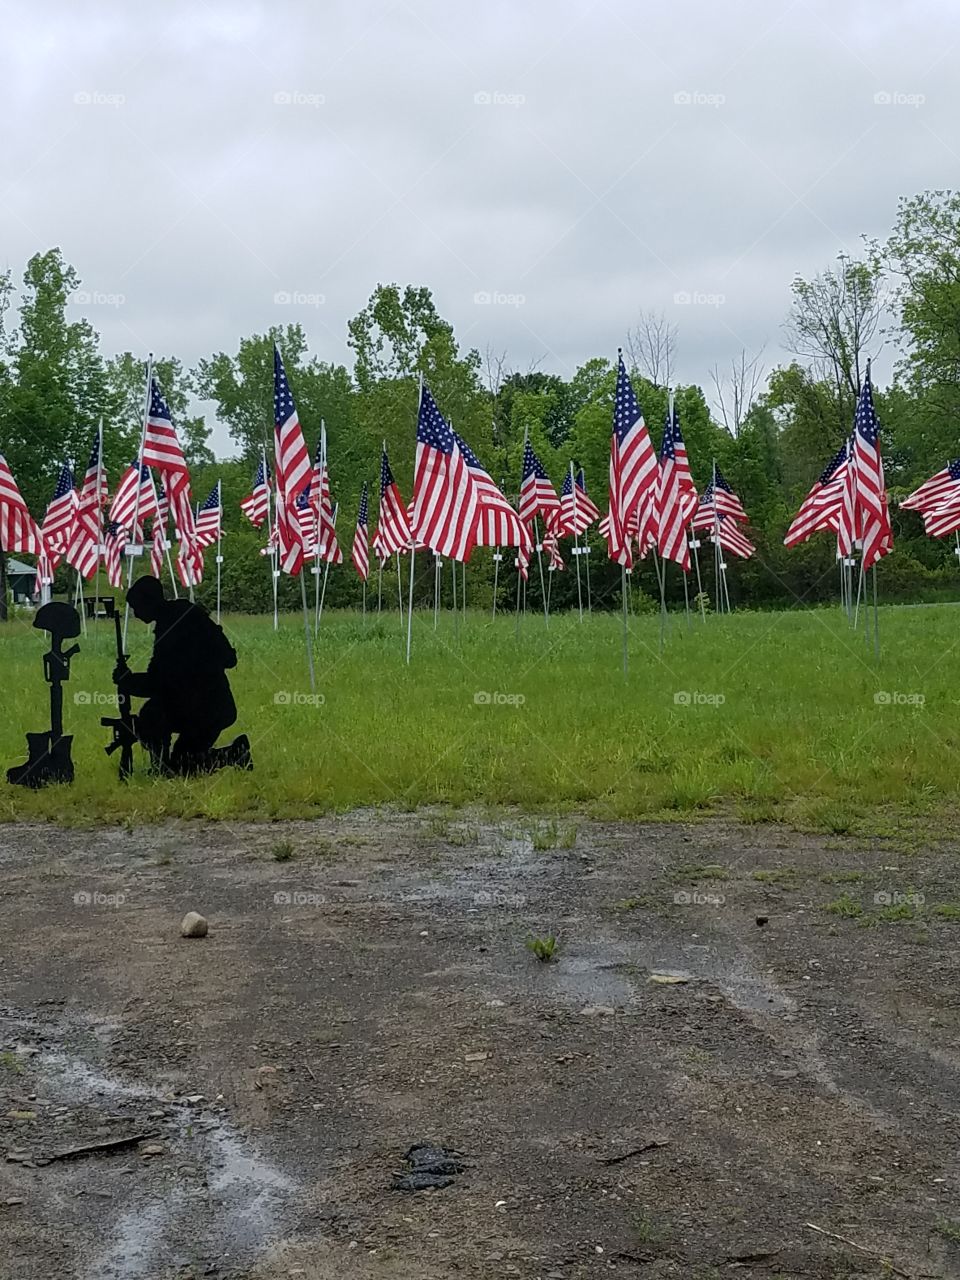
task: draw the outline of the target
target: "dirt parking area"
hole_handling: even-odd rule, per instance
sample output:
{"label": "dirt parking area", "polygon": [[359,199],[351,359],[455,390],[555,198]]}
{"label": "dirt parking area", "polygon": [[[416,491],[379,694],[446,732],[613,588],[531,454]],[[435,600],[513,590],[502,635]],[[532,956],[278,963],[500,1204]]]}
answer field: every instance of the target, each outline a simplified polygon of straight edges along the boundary
{"label": "dirt parking area", "polygon": [[[187,825],[93,831],[0,827],[0,1276],[18,1280],[91,1280],[473,1278],[569,1279],[613,1273],[645,1280],[786,1277],[960,1277],[960,872],[954,843],[928,847],[815,838],[764,827],[545,823],[460,816],[359,814],[317,822],[244,827]],[[394,1186],[408,1148],[424,1141],[451,1149],[448,1186],[409,1193]],[[182,939],[179,921],[191,909],[209,919],[208,937]]]}

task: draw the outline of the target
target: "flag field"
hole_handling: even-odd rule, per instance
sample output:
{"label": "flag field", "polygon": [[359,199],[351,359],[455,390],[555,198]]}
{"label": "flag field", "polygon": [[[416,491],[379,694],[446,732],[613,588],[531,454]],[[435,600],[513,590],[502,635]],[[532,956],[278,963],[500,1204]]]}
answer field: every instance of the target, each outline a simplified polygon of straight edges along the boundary
{"label": "flag field", "polygon": [[[412,664],[404,665],[405,631],[397,614],[325,613],[315,646],[316,692],[311,694],[300,617],[285,614],[276,634],[270,617],[224,616],[224,626],[241,659],[232,679],[240,714],[235,730],[250,735],[256,770],[187,781],[150,779],[138,752],[136,778],[121,785],[99,718],[112,713],[113,628],[91,623],[65,689],[65,732],[74,734],[75,785],[32,793],[15,787],[0,790],[0,819],[48,819],[85,824],[177,818],[262,819],[304,817],[362,806],[486,805],[538,812],[578,812],[602,818],[683,817],[718,811],[749,821],[785,821],[801,828],[881,834],[907,815],[937,828],[960,811],[958,803],[957,608],[946,606],[881,609],[886,644],[878,663],[840,609],[696,617],[689,629],[682,615],[671,615],[663,656],[658,655],[659,618],[655,612],[629,618],[630,669],[626,682],[621,668],[622,621],[616,613],[593,615],[580,624],[575,612],[544,619],[531,612],[516,632],[513,614],[443,615],[435,632],[432,610],[414,613]],[[43,723],[48,709],[40,662],[47,637],[16,621],[0,632],[0,666],[5,674],[4,716],[0,722],[0,760],[6,768],[25,757],[23,726]],[[151,633],[137,624],[130,627],[131,666],[140,670],[149,658]]]}

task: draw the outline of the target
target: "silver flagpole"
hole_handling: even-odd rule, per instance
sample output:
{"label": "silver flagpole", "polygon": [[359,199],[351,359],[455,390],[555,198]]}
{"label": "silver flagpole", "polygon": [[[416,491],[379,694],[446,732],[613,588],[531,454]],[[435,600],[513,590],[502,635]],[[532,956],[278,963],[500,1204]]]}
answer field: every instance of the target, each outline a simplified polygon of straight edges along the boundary
{"label": "silver flagpole", "polygon": [[218,506],[219,510],[218,523],[218,535],[216,560],[217,576],[217,623],[221,622],[221,570],[223,561],[222,550],[222,529],[223,517],[222,494],[222,479],[218,479]]}
{"label": "silver flagpole", "polygon": [[[414,575],[415,543],[411,543],[410,552],[411,559],[410,564],[409,594],[408,605],[407,628],[406,662],[410,665],[412,630],[412,607],[414,584]],[[398,564],[399,562],[399,552],[398,554]]]}
{"label": "silver flagpole", "polygon": [[[103,464],[103,419],[101,414],[99,421],[98,432],[98,463],[97,478],[98,526],[102,523],[99,503],[101,490],[101,480]],[[98,550],[95,577],[95,601],[94,618],[98,617],[99,611],[101,562],[102,557],[99,552],[99,546],[102,536],[98,531]],[[82,614],[86,611],[81,610]]]}
{"label": "silver flagpole", "polygon": [[434,572],[434,630],[436,631],[438,627],[439,598],[441,586],[441,578],[442,562],[440,556],[435,553]]}
{"label": "silver flagpole", "polygon": [[[320,617],[322,616],[330,562],[330,558],[325,558],[323,577],[323,582],[317,617],[317,626],[319,626]],[[336,535],[336,527],[339,508],[339,503],[334,505],[332,517],[332,524],[333,535],[334,539]],[[319,553],[319,540],[318,542],[318,555]]]}
{"label": "silver flagpole", "polygon": [[626,568],[622,564],[621,569],[622,597],[623,611],[623,671],[625,680],[628,674],[628,625],[627,602],[627,587]]}
{"label": "silver flagpole", "polygon": [[398,606],[401,629],[402,631],[404,609],[403,609],[402,586],[401,563],[400,551],[396,551],[398,591]]}
{"label": "silver flagpole", "polygon": [[542,544],[540,540],[538,518],[534,516],[534,529],[535,543],[538,561],[542,597],[544,609],[545,625],[549,627],[549,606],[546,593],[542,562]]}
{"label": "silver flagpole", "polygon": [[[137,465],[137,483],[132,532],[136,535],[139,512],[139,507],[145,436],[149,413],[152,381],[153,355],[148,353],[145,401],[140,444]],[[129,591],[132,579],[134,553],[125,547],[125,551],[128,557],[127,571],[127,590]],[[129,617],[129,602],[125,607],[123,631],[123,642],[125,648]]]}
{"label": "silver flagpole", "polygon": [[494,563],[493,603],[492,610],[492,619],[496,618],[499,564],[502,558],[500,547],[496,546],[493,557]]}
{"label": "silver flagpole", "polygon": [[588,614],[592,615],[592,602],[590,572],[590,553],[589,530],[585,535],[585,540],[582,554],[586,556],[585,572],[587,593]]}
{"label": "silver flagpole", "polygon": [[313,644],[309,624],[309,614],[304,573],[305,561],[299,575],[301,586],[301,591],[306,647],[311,692],[315,692],[315,677],[313,655]]}
{"label": "silver flagpole", "polygon": [[451,557],[452,579],[452,603],[455,625],[455,635],[457,642],[459,642],[460,634],[459,614],[457,602],[457,562]]}
{"label": "silver flagpole", "polygon": [[383,560],[378,556],[378,599],[377,608],[378,616],[382,611],[382,590],[383,568]]}
{"label": "silver flagpole", "polygon": [[571,459],[569,471],[571,486],[573,522],[574,534],[574,554],[576,561],[577,588],[578,598],[579,622],[583,623],[583,607],[581,583],[580,549],[579,534],[577,529],[576,506],[576,484],[573,461]]}

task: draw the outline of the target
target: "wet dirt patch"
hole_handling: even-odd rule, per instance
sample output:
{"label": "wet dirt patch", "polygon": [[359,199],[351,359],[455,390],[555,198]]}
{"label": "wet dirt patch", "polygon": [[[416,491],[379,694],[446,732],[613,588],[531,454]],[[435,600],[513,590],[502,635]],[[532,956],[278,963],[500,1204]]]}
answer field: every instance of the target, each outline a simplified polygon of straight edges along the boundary
{"label": "wet dirt patch", "polygon": [[[57,833],[56,853],[28,827],[0,830],[0,1277],[126,1280],[160,1277],[522,1277],[565,1280],[614,1272],[647,1277],[867,1277],[960,1275],[960,1186],[954,1157],[960,1137],[960,927],[948,907],[960,901],[956,851],[820,840],[757,828],[577,824],[576,838],[541,849],[519,819],[367,814],[314,823]],[[391,1188],[406,1151],[422,1141],[470,1156],[450,1185],[402,1196]],[[180,939],[178,921],[192,908],[211,920],[207,939]],[[58,1160],[57,1152],[132,1136],[135,1145]],[[556,936],[553,957],[538,962],[527,941]],[[922,910],[898,916],[896,894],[924,895]]]}

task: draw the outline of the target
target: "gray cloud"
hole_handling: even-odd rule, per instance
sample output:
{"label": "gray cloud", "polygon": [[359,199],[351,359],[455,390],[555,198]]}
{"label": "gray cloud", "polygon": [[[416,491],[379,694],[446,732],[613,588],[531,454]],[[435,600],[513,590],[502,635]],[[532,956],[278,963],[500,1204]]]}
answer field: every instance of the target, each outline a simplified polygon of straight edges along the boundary
{"label": "gray cloud", "polygon": [[464,343],[507,350],[513,362],[568,374],[591,355],[611,355],[641,309],[665,310],[680,325],[680,378],[705,383],[712,363],[766,343],[767,363],[781,359],[780,332],[793,275],[820,271],[842,250],[858,252],[861,234],[884,236],[900,195],[948,185],[960,162],[958,92],[950,71],[958,18],[949,3],[849,5],[818,3],[640,6],[623,1],[466,6],[422,0],[315,7],[308,3],[176,3],[149,9],[106,0],[93,10],[54,1],[9,15],[0,64],[0,99],[8,125],[0,191],[7,259],[18,273],[29,254],[57,243],[79,270],[106,353],[125,348],[177,353],[188,363],[277,321],[302,320],[320,357],[348,361],[345,321],[363,305],[378,280],[428,284]]}

